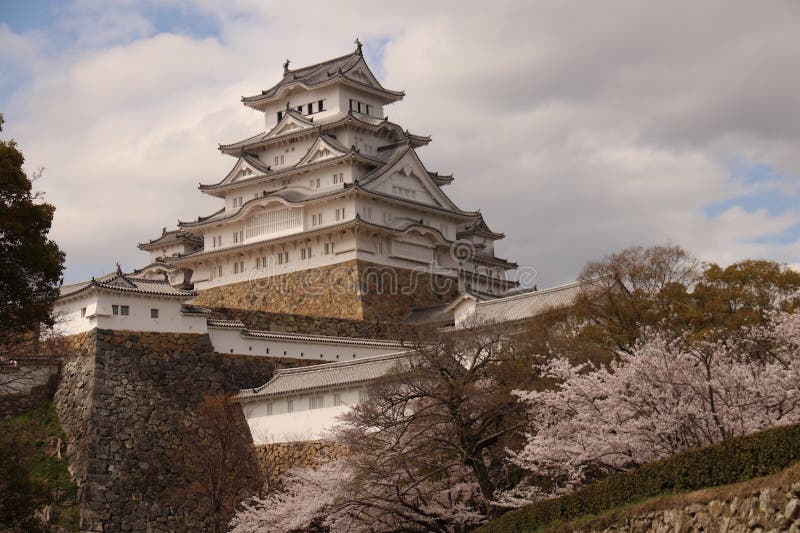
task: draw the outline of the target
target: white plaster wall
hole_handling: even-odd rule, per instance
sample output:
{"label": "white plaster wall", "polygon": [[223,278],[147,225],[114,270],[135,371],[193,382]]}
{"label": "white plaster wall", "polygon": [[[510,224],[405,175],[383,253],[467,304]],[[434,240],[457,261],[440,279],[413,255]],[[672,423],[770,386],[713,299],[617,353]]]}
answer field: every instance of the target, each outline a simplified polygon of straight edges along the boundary
{"label": "white plaster wall", "polygon": [[282,357],[320,361],[347,361],[372,356],[401,352],[403,347],[391,346],[381,346],[357,344],[338,344],[296,340],[271,339],[243,337],[238,329],[222,328],[212,326],[207,329],[211,340],[216,352],[256,356]]}
{"label": "white plaster wall", "polygon": [[[57,322],[57,330],[60,334],[67,335],[72,335],[93,329],[97,326],[97,319],[94,314],[96,310],[96,295],[87,295],[82,297],[72,299],[65,301],[59,300],[54,305],[53,312]],[[86,317],[81,317],[81,308],[87,308]]]}
{"label": "white plaster wall", "polygon": [[[322,391],[312,394],[305,394],[257,400],[243,404],[243,410],[256,445],[282,442],[290,442],[319,439],[335,426],[338,417],[347,412],[358,403],[360,391],[365,390],[365,386],[335,390]],[[309,399],[313,396],[323,396],[323,408],[309,409]],[[339,394],[342,403],[334,407],[334,394]],[[288,402],[291,398],[294,412],[287,412]]]}
{"label": "white plaster wall", "polygon": [[[65,336],[88,331],[94,328],[140,331],[187,333],[207,333],[206,318],[202,316],[189,316],[181,314],[181,302],[174,299],[165,299],[151,296],[92,290],[88,290],[78,297],[56,302],[53,309],[60,318],[59,329]],[[128,305],[129,315],[112,315],[112,305]],[[159,319],[151,318],[150,313],[153,308],[159,309]],[[81,310],[86,307],[86,316],[81,318]]]}
{"label": "white plaster wall", "polygon": [[[351,234],[336,234],[305,239],[299,234],[297,242],[278,245],[266,245],[261,249],[257,249],[246,252],[232,252],[232,257],[213,258],[198,266],[196,270],[204,270],[206,275],[193,277],[195,289],[200,290],[241,282],[257,280],[261,278],[333,265],[355,259],[357,254],[354,249]],[[286,264],[278,264],[276,259],[278,251],[288,251],[290,262]],[[302,246],[312,246],[312,255],[310,259],[301,260],[301,250]],[[233,274],[233,261],[244,261],[244,273]],[[334,242],[334,254],[323,255],[325,242]],[[256,268],[256,258],[267,257],[267,268]],[[210,275],[219,264],[223,267],[223,276]]]}
{"label": "white plaster wall", "polygon": [[[265,117],[265,127],[267,132],[277,125],[277,111],[285,111],[287,99],[293,109],[302,104],[304,108],[303,114],[310,118],[313,117],[315,122],[340,112],[340,102],[339,87],[331,86],[327,87],[309,90],[301,88],[296,88],[279,100],[268,104],[264,109]],[[318,100],[325,100],[324,105],[325,111],[318,113],[316,112],[311,115],[306,114],[306,104],[313,102],[315,111]]]}
{"label": "white plaster wall", "polygon": [[354,88],[346,87],[341,87],[339,94],[339,104],[341,113],[347,113],[349,110],[349,102],[351,98],[366,104],[370,104],[370,112],[369,116],[382,119],[384,116],[384,110],[381,101],[371,94]]}
{"label": "white plaster wall", "polygon": [[[230,284],[256,280],[265,277],[329,266],[356,259],[393,267],[408,269],[422,269],[429,273],[433,267],[439,275],[455,276],[458,265],[451,256],[448,249],[440,247],[435,250],[436,265],[432,267],[420,262],[392,256],[391,239],[380,233],[361,231],[357,245],[352,233],[317,236],[309,239],[298,233],[298,240],[292,243],[276,245],[265,245],[264,248],[243,252],[231,250],[230,255],[209,259],[198,265],[194,270],[200,274],[192,277],[197,291]],[[395,238],[404,241],[432,245],[429,238],[411,233]],[[289,264],[277,264],[276,255],[279,251],[289,251]],[[324,246],[325,242],[334,242],[334,254],[324,255]],[[244,272],[234,274],[233,261],[244,262]],[[312,249],[311,258],[302,259],[301,248],[309,245]],[[267,257],[268,265],[266,269],[256,267],[256,258]],[[376,238],[383,242],[382,253],[375,245]],[[215,268],[221,264],[224,273],[219,277]],[[331,212],[322,216],[331,218],[335,215]]]}
{"label": "white plaster wall", "polygon": [[150,258],[150,263],[155,262],[158,258],[171,257],[175,255],[183,254],[187,252],[187,246],[182,243],[175,243],[168,246],[164,246],[149,252]]}
{"label": "white plaster wall", "polygon": [[470,298],[465,298],[453,309],[454,323],[455,327],[459,327],[467,321],[468,321],[475,311],[476,307],[476,301]]}

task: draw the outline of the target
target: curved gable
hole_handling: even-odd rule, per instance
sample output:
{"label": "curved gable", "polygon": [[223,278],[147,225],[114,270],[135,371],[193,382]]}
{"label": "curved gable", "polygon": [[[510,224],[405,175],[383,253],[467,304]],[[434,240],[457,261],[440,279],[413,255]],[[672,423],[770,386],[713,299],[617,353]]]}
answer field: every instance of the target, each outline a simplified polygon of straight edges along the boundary
{"label": "curved gable", "polygon": [[435,183],[431,178],[429,173],[416,155],[413,149],[409,148],[403,155],[382,169],[373,178],[367,177],[362,184],[365,189],[434,206],[440,208],[458,210],[455,205]]}
{"label": "curved gable", "polygon": [[340,157],[348,153],[346,149],[338,143],[329,138],[324,135],[320,135],[301,159],[296,166],[300,166],[310,164],[329,159]]}

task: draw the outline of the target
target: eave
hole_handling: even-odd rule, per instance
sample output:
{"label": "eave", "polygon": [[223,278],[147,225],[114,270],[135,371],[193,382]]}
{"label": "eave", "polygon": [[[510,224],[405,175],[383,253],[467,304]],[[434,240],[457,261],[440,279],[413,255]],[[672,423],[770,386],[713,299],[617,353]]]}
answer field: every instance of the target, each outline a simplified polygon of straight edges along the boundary
{"label": "eave", "polygon": [[366,221],[357,216],[356,218],[337,224],[321,227],[310,231],[300,232],[269,239],[209,250],[205,250],[179,257],[165,259],[171,264],[178,265],[194,263],[211,258],[236,254],[242,254],[246,252],[266,247],[279,245],[303,239],[310,239],[330,233],[344,232],[358,228],[362,228],[392,234],[405,234],[416,229],[420,229],[437,237],[439,244],[445,246],[455,244],[446,238],[438,229],[421,224],[413,223],[401,228],[394,228]]}
{"label": "eave", "polygon": [[[174,231],[172,232],[168,232],[160,237],[152,240],[146,243],[138,243],[137,248],[143,251],[150,251],[156,249],[165,245],[169,246],[186,242],[186,243],[202,245],[203,243],[202,239],[190,236],[178,231]],[[173,233],[178,233],[173,241],[162,242],[163,239]]]}
{"label": "eave", "polygon": [[[398,125],[385,118],[382,122],[375,124],[360,119],[356,113],[348,112],[348,114],[337,120],[331,122],[315,124],[315,126],[269,137],[269,132],[261,133],[244,140],[226,145],[220,144],[218,149],[228,155],[237,156],[244,152],[267,147],[274,144],[278,144],[308,136],[316,133],[337,130],[349,123],[374,132],[382,129],[391,128],[404,135],[414,148],[428,145],[431,141],[431,137],[412,133],[405,131]],[[379,151],[393,145],[386,146],[378,148]]]}
{"label": "eave", "polygon": [[242,97],[241,101],[246,106],[261,111],[269,104],[275,101],[281,100],[288,91],[294,88],[299,87],[308,91],[333,85],[339,84],[348,86],[371,94],[379,98],[383,104],[389,104],[403,99],[406,94],[402,91],[394,91],[383,88],[379,89],[353,80],[341,74],[337,75],[323,81],[312,84],[307,84],[299,80],[295,80],[285,83],[281,82],[269,90],[263,91],[268,94],[257,95],[249,97]]}
{"label": "eave", "polygon": [[298,207],[314,203],[319,201],[335,199],[346,195],[354,190],[354,185],[349,185],[339,189],[335,189],[320,195],[311,196],[307,199],[300,201],[292,201],[285,198],[280,193],[285,192],[288,188],[283,188],[272,192],[268,195],[250,199],[245,203],[238,210],[220,218],[211,219],[225,209],[223,209],[214,214],[195,221],[188,222],[178,221],[179,226],[197,228],[208,225],[231,222],[236,220],[248,212],[254,207],[265,200],[276,200],[285,205],[292,207]]}
{"label": "eave", "polygon": [[366,166],[380,167],[384,162],[362,154],[358,150],[351,149],[348,153],[341,156],[328,159],[302,166],[293,166],[285,169],[273,171],[267,174],[259,175],[241,180],[232,181],[228,183],[221,182],[216,184],[201,184],[197,187],[200,191],[215,197],[223,198],[226,192],[244,186],[267,182],[280,178],[301,174],[336,164],[347,163],[352,161],[360,163]]}
{"label": "eave", "polygon": [[478,253],[473,255],[472,260],[477,263],[498,266],[502,267],[507,270],[514,269],[518,267],[517,263],[504,259],[486,255]]}

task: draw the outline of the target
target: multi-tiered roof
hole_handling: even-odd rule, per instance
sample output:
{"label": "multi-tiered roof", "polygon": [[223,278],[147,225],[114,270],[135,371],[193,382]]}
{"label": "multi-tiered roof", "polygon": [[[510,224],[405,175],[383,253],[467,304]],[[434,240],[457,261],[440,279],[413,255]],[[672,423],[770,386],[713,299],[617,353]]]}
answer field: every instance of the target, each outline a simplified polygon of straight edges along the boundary
{"label": "multi-tiered roof", "polygon": [[[460,240],[470,241],[472,248],[470,260],[498,272],[516,267],[514,263],[495,257],[490,242],[503,238],[503,234],[491,231],[479,211],[464,211],[454,204],[441,188],[453,182],[453,176],[427,170],[415,151],[431,141],[429,136],[411,133],[383,115],[383,106],[401,100],[405,93],[384,88],[368,67],[359,42],[354,52],[334,59],[298,69],[290,69],[287,60],[282,80],[257,95],[241,98],[244,105],[265,113],[267,129],[240,141],[218,146],[221,152],[237,159],[227,176],[216,182],[199,184],[200,192],[226,200],[226,206],[211,214],[179,223],[179,234],[202,236],[206,231],[226,225],[241,224],[268,205],[280,205],[292,208],[309,208],[338,200],[373,201],[396,207],[410,214],[392,222],[367,219],[360,213],[321,227],[303,228],[304,238],[332,231],[345,231],[360,227],[384,233],[389,238],[415,232],[428,234],[435,246],[452,247]],[[221,257],[233,249],[244,252],[268,245],[288,244],[296,235],[282,234],[273,237],[245,242],[239,240],[209,249],[207,238],[205,247],[165,260],[179,267],[196,265],[197,261]],[[349,168],[353,178],[322,188],[306,187],[304,181],[338,168]],[[394,176],[413,181],[420,194],[415,195],[385,184]],[[301,153],[288,164],[283,164],[283,155],[271,157],[287,146],[301,147]],[[430,220],[437,217],[450,221],[455,231],[446,231],[444,224],[432,225]],[[323,109],[323,100],[306,102],[310,96],[328,94],[328,109]],[[358,143],[359,136],[373,138],[372,144]],[[499,280],[501,285],[512,287],[515,283]],[[232,207],[229,200],[243,194]]]}

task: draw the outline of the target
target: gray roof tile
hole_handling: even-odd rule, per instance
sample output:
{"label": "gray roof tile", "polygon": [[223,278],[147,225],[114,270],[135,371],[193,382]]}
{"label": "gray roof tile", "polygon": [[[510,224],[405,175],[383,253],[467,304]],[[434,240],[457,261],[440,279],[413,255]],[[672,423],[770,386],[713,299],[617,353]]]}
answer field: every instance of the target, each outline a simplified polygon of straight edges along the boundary
{"label": "gray roof tile", "polygon": [[284,396],[317,390],[338,388],[359,383],[366,383],[377,379],[402,366],[407,359],[414,352],[402,352],[393,354],[368,357],[351,361],[323,364],[299,368],[277,370],[273,378],[263,386],[253,389],[242,390],[238,395],[239,399],[243,401],[267,397]]}
{"label": "gray roof tile", "polygon": [[94,278],[90,280],[61,286],[60,291],[60,297],[64,298],[94,288],[123,292],[174,297],[183,297],[187,299],[195,296],[196,292],[173,287],[167,280],[156,280],[140,278],[130,274],[125,274],[118,270],[117,271]]}
{"label": "gray roof tile", "polygon": [[477,302],[474,315],[475,319],[478,323],[501,322],[519,320],[535,316],[556,308],[572,305],[580,293],[598,286],[599,280],[582,281],[538,291],[531,291],[499,298]]}

